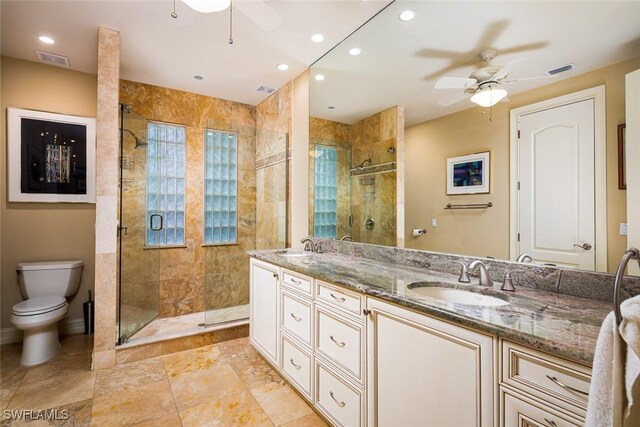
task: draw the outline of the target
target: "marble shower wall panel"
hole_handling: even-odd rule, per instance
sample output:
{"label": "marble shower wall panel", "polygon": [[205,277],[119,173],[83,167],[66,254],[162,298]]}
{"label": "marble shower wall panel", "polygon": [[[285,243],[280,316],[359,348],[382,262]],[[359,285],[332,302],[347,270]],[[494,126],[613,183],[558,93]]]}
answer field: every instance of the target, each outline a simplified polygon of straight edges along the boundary
{"label": "marble shower wall panel", "polygon": [[310,117],[310,132],[309,185],[309,229],[312,234],[314,227],[314,203],[315,187],[314,183],[315,169],[314,153],[316,145],[332,146],[337,148],[338,160],[337,169],[338,183],[337,208],[337,238],[347,235],[352,236],[352,228],[349,224],[349,216],[351,212],[351,187],[350,170],[352,166],[351,157],[351,125]]}
{"label": "marble shower wall panel", "polygon": [[[364,172],[351,177],[351,212],[353,216],[352,235],[355,241],[390,246],[395,246],[397,242],[397,174],[394,167],[389,171],[372,173],[367,171],[367,167],[396,162],[397,157],[400,117],[402,113],[400,107],[394,107],[354,123],[351,127],[350,139],[352,144],[352,168],[362,164],[365,160],[370,159],[371,163],[366,163]],[[374,224],[372,229],[367,228],[367,219],[373,220]]]}
{"label": "marble shower wall panel", "polygon": [[290,156],[288,141],[291,134],[293,82],[288,82],[262,102],[256,108],[256,124],[257,130],[256,153],[256,210],[257,214],[256,233],[256,248],[275,248],[291,246],[286,237],[290,235],[288,228],[290,223],[290,212],[287,208],[291,179],[287,160]]}
{"label": "marble shower wall panel", "polygon": [[[160,317],[170,317],[246,303],[248,292],[242,282],[227,280],[210,280],[220,274],[236,277],[248,276],[248,258],[244,251],[255,249],[256,215],[256,177],[255,164],[256,142],[255,136],[256,110],[253,106],[211,97],[129,81],[120,81],[120,102],[130,105],[134,111],[150,120],[170,123],[185,126],[187,138],[186,155],[187,162],[185,186],[186,195],[185,230],[185,247],[159,249],[144,249],[146,221],[145,203],[146,195],[146,154],[145,149],[131,150],[126,145],[124,156],[131,155],[135,162],[135,169],[125,172],[136,181],[126,185],[124,208],[130,218],[134,218],[128,226],[128,234],[123,240],[123,256],[131,260],[122,278],[131,278],[129,293],[131,299],[150,298],[154,288],[158,296]],[[203,134],[207,127],[238,131],[238,244],[225,246],[203,246]],[[158,277],[156,285],[151,287],[154,277]]]}

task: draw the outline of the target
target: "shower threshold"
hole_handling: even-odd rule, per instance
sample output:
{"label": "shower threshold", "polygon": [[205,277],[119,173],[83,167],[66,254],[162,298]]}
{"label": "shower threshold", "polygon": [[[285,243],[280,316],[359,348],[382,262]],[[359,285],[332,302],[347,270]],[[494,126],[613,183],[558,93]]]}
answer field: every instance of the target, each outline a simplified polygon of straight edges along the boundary
{"label": "shower threshold", "polygon": [[[248,304],[232,307],[188,314],[184,315],[166,318],[156,318],[128,339],[126,343],[118,347],[124,348],[189,336],[201,334],[208,331],[228,328],[236,326],[245,325],[249,323],[250,306]],[[207,323],[202,322],[204,319]]]}

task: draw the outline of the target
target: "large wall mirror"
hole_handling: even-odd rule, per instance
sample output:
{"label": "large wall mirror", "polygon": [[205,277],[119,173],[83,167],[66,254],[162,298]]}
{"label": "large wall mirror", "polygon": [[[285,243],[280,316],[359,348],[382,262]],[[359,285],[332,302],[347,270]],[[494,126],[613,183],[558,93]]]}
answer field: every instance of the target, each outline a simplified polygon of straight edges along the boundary
{"label": "large wall mirror", "polygon": [[[310,167],[309,230],[316,236],[475,256],[514,260],[525,252],[537,263],[613,272],[628,242],[620,227],[626,222],[626,191],[618,186],[618,126],[625,122],[624,75],[640,68],[640,4],[634,2],[467,2],[396,0],[311,67],[310,100]],[[578,119],[559,108],[582,102]],[[518,121],[522,122],[529,120],[528,134],[517,141]],[[558,112],[560,119],[532,120],[544,111]],[[583,117],[591,129],[578,138],[576,128],[584,129]],[[520,182],[527,191],[516,189]]]}

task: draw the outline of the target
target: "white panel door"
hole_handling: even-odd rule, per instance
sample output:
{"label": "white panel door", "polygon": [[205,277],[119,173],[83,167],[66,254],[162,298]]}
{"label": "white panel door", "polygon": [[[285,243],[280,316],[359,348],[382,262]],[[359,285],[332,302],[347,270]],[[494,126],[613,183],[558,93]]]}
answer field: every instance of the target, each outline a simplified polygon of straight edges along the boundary
{"label": "white panel door", "polygon": [[595,269],[595,216],[594,163],[595,154],[594,105],[593,98],[520,116],[519,128],[520,134],[518,151],[519,155],[519,231],[520,237],[519,252],[529,254],[535,262],[546,263],[591,270]]}

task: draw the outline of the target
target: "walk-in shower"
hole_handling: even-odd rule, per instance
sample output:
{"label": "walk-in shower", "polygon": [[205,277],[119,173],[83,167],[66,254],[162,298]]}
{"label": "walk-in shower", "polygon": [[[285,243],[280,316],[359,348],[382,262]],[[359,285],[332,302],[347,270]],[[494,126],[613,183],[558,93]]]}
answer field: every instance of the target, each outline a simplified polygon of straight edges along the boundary
{"label": "walk-in shower", "polygon": [[[269,246],[285,246],[286,235],[286,196],[287,162],[256,166],[256,140],[271,147],[287,141],[287,135],[269,131],[259,131],[254,127],[204,120],[196,124],[173,123],[144,117],[128,105],[120,105],[119,248],[118,277],[119,288],[118,343],[148,342],[205,332],[214,327],[231,327],[247,323],[249,312],[249,275],[247,251],[256,248],[256,230],[262,226],[256,211],[261,211],[265,220],[276,218],[277,227],[262,227],[275,233],[270,237],[266,231],[261,233],[262,238],[269,238]],[[265,183],[270,186],[268,192],[255,188]],[[257,174],[263,183],[256,184]]]}

